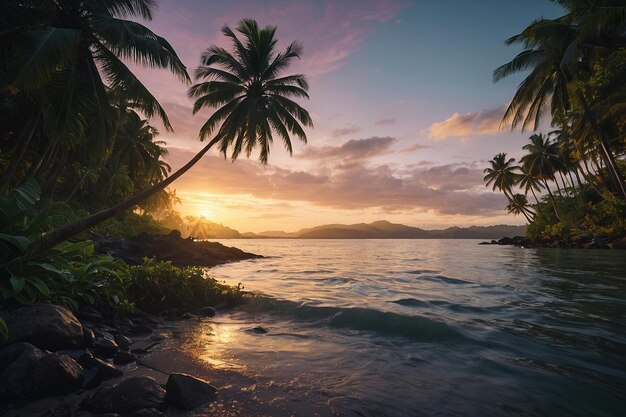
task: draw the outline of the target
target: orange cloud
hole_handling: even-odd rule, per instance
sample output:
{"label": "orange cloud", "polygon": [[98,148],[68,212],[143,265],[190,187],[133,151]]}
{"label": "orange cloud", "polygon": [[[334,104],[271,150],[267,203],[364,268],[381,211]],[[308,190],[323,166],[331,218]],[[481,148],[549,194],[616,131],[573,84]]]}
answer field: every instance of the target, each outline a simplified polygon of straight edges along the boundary
{"label": "orange cloud", "polygon": [[501,131],[500,124],[505,111],[506,106],[502,106],[497,108],[463,114],[455,113],[445,120],[440,122],[436,122],[431,125],[428,130],[428,139],[434,141],[444,141],[451,137],[463,138],[468,136],[489,135],[497,134]]}
{"label": "orange cloud", "polygon": [[[402,210],[432,211],[439,214],[489,216],[500,213],[505,201],[504,196],[486,191],[482,179],[482,164],[451,164],[435,166],[419,166],[404,168],[389,165],[367,166],[364,159],[354,159],[349,163],[331,167],[323,158],[317,160],[319,166],[311,171],[286,169],[274,166],[265,167],[249,160],[242,160],[232,163],[216,156],[207,156],[188,174],[174,184],[180,195],[193,190],[222,195],[247,195],[255,198],[282,201],[305,202],[314,206],[338,209],[364,209],[379,208],[387,213]],[[168,161],[175,167],[181,165],[191,158],[192,152],[172,148]]]}

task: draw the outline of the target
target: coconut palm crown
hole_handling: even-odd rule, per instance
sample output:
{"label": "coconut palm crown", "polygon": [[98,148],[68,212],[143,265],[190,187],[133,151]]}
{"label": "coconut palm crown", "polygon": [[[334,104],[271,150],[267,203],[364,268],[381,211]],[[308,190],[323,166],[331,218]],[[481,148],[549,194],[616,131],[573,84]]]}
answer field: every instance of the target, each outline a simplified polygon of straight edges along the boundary
{"label": "coconut palm crown", "polygon": [[512,158],[507,159],[506,153],[498,153],[490,162],[489,160],[490,166],[484,170],[485,175],[484,180],[486,183],[486,187],[492,185],[493,190],[497,189],[503,192],[510,200],[512,197],[512,189],[518,181],[519,177],[519,167],[514,164],[516,159]]}
{"label": "coconut palm crown", "polygon": [[256,21],[244,18],[236,28],[242,39],[227,25],[222,28],[222,33],[231,40],[234,54],[219,46],[212,46],[202,55],[201,62],[195,73],[196,80],[204,80],[190,87],[189,96],[195,99],[194,114],[206,107],[218,107],[204,124],[199,134],[202,141],[217,130],[212,142],[217,144],[225,158],[230,149],[231,159],[235,160],[243,151],[248,157],[255,148],[259,147],[259,158],[262,163],[267,162],[274,135],[279,136],[290,155],[293,151],[290,136],[294,135],[305,143],[307,139],[303,126],[312,127],[313,123],[307,111],[291,98],[308,98],[308,84],[303,74],[280,76],[294,58],[299,58],[303,47],[294,41],[283,52],[276,52],[276,27],[270,26],[260,29]]}

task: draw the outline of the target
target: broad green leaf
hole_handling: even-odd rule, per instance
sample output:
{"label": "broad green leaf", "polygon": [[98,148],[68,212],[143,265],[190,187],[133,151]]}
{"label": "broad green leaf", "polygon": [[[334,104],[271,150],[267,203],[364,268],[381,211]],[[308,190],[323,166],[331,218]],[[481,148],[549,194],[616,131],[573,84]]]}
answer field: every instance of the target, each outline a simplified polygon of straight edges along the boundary
{"label": "broad green leaf", "polygon": [[24,288],[25,282],[26,281],[24,277],[15,277],[15,276],[10,278],[10,282],[13,289],[15,293],[19,294],[22,290]]}
{"label": "broad green leaf", "polygon": [[50,291],[47,285],[40,279],[35,277],[31,277],[30,279],[29,277],[29,282],[42,294],[46,296],[48,296],[50,292]]}
{"label": "broad green leaf", "polygon": [[30,240],[24,236],[12,235],[0,233],[0,244],[3,244],[7,246],[10,246],[16,249],[20,252],[24,252],[30,244]]}

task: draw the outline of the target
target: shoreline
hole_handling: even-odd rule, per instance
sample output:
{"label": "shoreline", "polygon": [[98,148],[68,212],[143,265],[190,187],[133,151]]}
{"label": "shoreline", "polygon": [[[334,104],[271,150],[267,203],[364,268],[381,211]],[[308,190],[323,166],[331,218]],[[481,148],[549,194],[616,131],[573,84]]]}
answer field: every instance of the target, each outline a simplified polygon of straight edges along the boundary
{"label": "shoreline", "polygon": [[622,250],[626,250],[626,236],[594,235],[589,234],[572,240],[552,239],[534,239],[523,236],[503,237],[497,240],[483,241],[478,245],[490,245],[513,246],[525,248],[586,249],[601,249]]}

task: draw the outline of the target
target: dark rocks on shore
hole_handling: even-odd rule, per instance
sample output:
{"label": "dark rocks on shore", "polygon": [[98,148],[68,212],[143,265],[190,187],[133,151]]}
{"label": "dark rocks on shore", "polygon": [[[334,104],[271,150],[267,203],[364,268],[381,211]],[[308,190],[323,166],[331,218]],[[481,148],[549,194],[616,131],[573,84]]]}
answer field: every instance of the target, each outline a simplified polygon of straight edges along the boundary
{"label": "dark rocks on shore", "polygon": [[211,306],[207,306],[196,311],[196,314],[200,316],[208,317],[212,317],[216,315],[216,312],[215,308]]}
{"label": "dark rocks on shore", "polygon": [[137,358],[136,356],[130,353],[123,351],[119,351],[115,356],[112,361],[117,365],[124,365],[130,363],[135,362]]}
{"label": "dark rocks on shore", "polygon": [[201,405],[214,400],[217,393],[217,389],[207,382],[186,374],[174,373],[169,376],[166,385],[166,391],[165,400],[168,405],[176,408],[187,409],[193,409]]}
{"label": "dark rocks on shore", "polygon": [[0,311],[0,316],[4,318],[9,329],[9,338],[8,343],[23,342],[31,343],[41,349],[52,350],[68,349],[82,347],[85,343],[82,325],[70,311],[60,306],[48,304],[35,304],[23,306],[14,310]]}
{"label": "dark rocks on shore", "polygon": [[183,239],[178,231],[174,231],[167,235],[152,235],[142,234],[135,237],[124,238],[112,237],[96,237],[92,239],[98,252],[105,253],[116,258],[120,258],[129,264],[136,265],[143,264],[143,257],[155,258],[164,261],[171,261],[174,266],[203,266],[208,267],[240,260],[258,258],[263,256],[245,252],[237,248],[225,246],[217,242],[195,241],[189,238]]}
{"label": "dark rocks on shore", "polygon": [[131,339],[121,334],[117,334],[114,336],[114,340],[117,344],[121,350],[128,351],[133,342]]}
{"label": "dark rocks on shore", "polygon": [[144,376],[139,376],[126,379],[115,385],[99,388],[93,396],[81,402],[81,407],[89,411],[96,413],[130,413],[147,408],[157,408],[163,403],[165,396],[165,391],[153,378]]}
{"label": "dark rocks on shore", "polygon": [[98,358],[93,357],[89,358],[86,358],[82,363],[85,368],[94,369],[99,369],[102,379],[105,380],[117,378],[121,377],[123,375],[123,371],[117,368],[111,364]]}
{"label": "dark rocks on shore", "polygon": [[16,343],[6,348],[0,353],[3,370],[0,376],[0,402],[16,402],[30,400],[49,395],[61,395],[73,392],[81,387],[84,372],[82,367],[74,360],[68,356],[43,351],[28,343]]}
{"label": "dark rocks on shore", "polygon": [[606,235],[598,235],[584,234],[576,238],[563,240],[557,238],[544,240],[540,239],[532,239],[522,236],[516,236],[512,238],[504,237],[498,240],[493,240],[489,242],[481,242],[480,245],[510,245],[522,247],[537,248],[563,248],[586,249],[626,249],[626,236],[619,237]]}
{"label": "dark rocks on shore", "polygon": [[119,352],[119,348],[116,342],[112,340],[105,338],[100,339],[96,340],[93,348],[96,354],[100,355],[106,358],[112,358]]}

